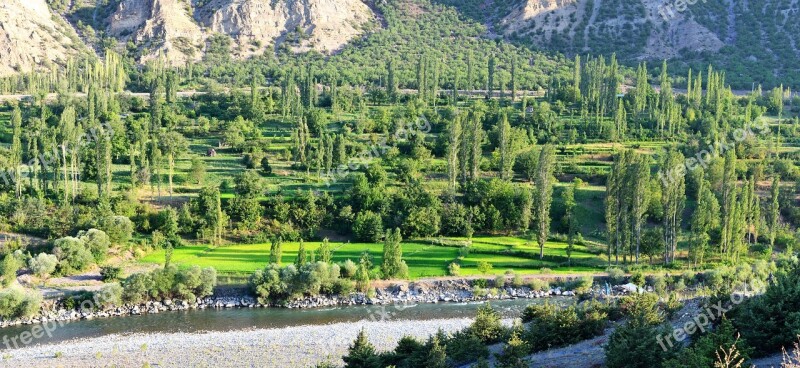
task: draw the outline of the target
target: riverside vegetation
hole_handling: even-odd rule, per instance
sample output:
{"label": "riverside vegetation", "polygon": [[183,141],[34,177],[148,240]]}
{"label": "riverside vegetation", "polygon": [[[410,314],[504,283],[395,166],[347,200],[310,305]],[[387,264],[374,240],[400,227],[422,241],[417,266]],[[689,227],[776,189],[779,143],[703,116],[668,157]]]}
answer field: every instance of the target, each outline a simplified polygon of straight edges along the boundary
{"label": "riverside vegetation", "polygon": [[[136,67],[136,55],[113,47],[103,48],[101,57],[78,57],[49,72],[20,73],[2,80],[5,90],[29,95],[5,100],[0,107],[0,315],[5,321],[32,318],[54,304],[72,311],[95,297],[90,290],[54,300],[42,297],[47,289],[94,288],[97,294],[112,296],[98,308],[178,300],[197,305],[213,295],[217,285],[246,287],[255,305],[287,305],[317,297],[372,300],[394,283],[451,277],[466,285],[471,300],[554,289],[575,291],[584,304],[563,308],[548,305],[529,309],[522,325],[482,337],[474,329],[424,342],[404,341],[395,353],[377,354],[361,336],[344,363],[413,366],[420,358],[434,366],[468,363],[520,366],[528,354],[589,339],[614,326],[607,347],[607,366],[673,366],[682,358],[653,351],[666,320],[641,311],[672,310],[680,297],[755,293],[704,336],[693,336],[685,351],[698,354],[686,365],[713,366],[717,354],[739,361],[776,352],[796,341],[792,295],[800,220],[798,152],[800,100],[784,85],[734,95],[724,72],[711,66],[676,75],[669,62],[625,67],[612,55],[568,58],[485,37],[486,28],[453,7],[424,1],[390,1],[378,6],[387,25],[329,56],[280,48],[246,60],[231,60],[225,36],[213,36],[201,61],[176,68],[160,57]],[[663,297],[639,296],[616,302],[595,301],[605,288],[628,281]],[[482,348],[450,347],[452,339],[470,346],[503,343],[501,357],[494,358]],[[493,315],[487,308],[479,319]]]}

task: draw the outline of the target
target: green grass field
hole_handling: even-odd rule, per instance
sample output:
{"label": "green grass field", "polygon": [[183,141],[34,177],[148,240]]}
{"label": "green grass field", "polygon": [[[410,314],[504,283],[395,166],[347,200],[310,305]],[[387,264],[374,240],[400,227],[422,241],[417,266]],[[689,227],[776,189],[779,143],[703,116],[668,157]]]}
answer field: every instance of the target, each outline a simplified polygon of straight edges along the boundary
{"label": "green grass field", "polygon": [[[586,247],[578,246],[573,254],[573,266],[569,267],[552,260],[552,257],[542,260],[538,259],[538,246],[532,241],[517,237],[487,237],[475,237],[469,254],[461,260],[461,275],[480,275],[477,266],[482,260],[492,264],[492,271],[488,274],[501,274],[510,269],[523,274],[541,273],[540,268],[549,268],[555,273],[571,273],[596,272],[603,269],[603,261],[601,257],[588,251]],[[197,265],[203,267],[214,266],[221,275],[242,276],[247,275],[266,266],[269,257],[270,243],[243,244],[214,247],[199,245],[181,247],[174,250],[171,262],[182,267]],[[408,241],[403,243],[403,257],[409,267],[409,276],[413,279],[448,275],[448,265],[459,256],[459,248],[427,244],[423,242]],[[348,259],[357,262],[364,251],[369,251],[375,265],[379,265],[382,258],[383,244],[375,243],[332,243],[334,262],[342,262]],[[294,263],[300,244],[296,242],[285,242],[283,246],[282,264]],[[546,256],[566,256],[566,244],[561,242],[548,242],[545,248]],[[164,250],[157,250],[142,258],[139,262],[149,264],[160,264],[164,262]],[[317,250],[321,242],[305,242],[307,251]]]}

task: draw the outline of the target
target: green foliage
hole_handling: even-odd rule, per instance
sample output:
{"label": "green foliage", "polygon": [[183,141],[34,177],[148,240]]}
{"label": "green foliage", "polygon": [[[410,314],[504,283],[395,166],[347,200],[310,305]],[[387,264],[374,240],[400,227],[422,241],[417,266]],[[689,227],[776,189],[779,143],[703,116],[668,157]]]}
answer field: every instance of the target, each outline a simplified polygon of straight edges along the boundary
{"label": "green foliage", "polygon": [[28,291],[18,287],[12,287],[0,291],[0,317],[7,319],[29,317],[38,313],[41,307],[42,299],[41,294],[35,291]]}
{"label": "green foliage", "polygon": [[780,351],[782,347],[788,346],[795,342],[800,326],[800,283],[800,266],[791,266],[786,272],[778,275],[774,283],[770,284],[762,295],[747,299],[734,310],[732,316],[733,325],[741,334],[743,339],[754,348],[753,356],[760,356]]}
{"label": "green foliage", "polygon": [[54,242],[54,254],[59,260],[58,270],[62,274],[70,274],[82,271],[94,264],[95,259],[92,253],[86,246],[84,241],[78,238],[70,237],[58,239]]}
{"label": "green foliage", "polygon": [[485,343],[494,343],[500,341],[506,333],[506,329],[502,325],[500,319],[500,315],[497,311],[493,309],[489,303],[487,303],[479,308],[477,314],[476,319],[467,331],[478,338]]}
{"label": "green foliage", "polygon": [[597,336],[602,334],[608,320],[607,307],[599,302],[586,302],[579,306],[573,305],[565,307],[549,303],[529,305],[523,312],[522,321],[530,325],[522,336],[533,351],[540,351],[568,345]]}
{"label": "green foliage", "polygon": [[172,265],[164,268],[154,270],[148,273],[136,273],[129,276],[123,283],[122,300],[131,303],[139,303],[153,299],[178,298],[193,303],[199,298],[203,298],[212,294],[217,281],[216,271],[210,267],[202,269],[196,266],[186,269],[179,270]]}
{"label": "green foliage", "polygon": [[105,282],[112,282],[120,279],[122,272],[122,268],[115,266],[103,266],[100,270],[101,279]]}
{"label": "green foliage", "polygon": [[54,255],[49,254],[45,253],[40,253],[36,256],[31,258],[28,262],[28,267],[36,276],[40,277],[45,278],[50,275],[54,272],[58,263],[58,258]]}
{"label": "green foliage", "polygon": [[353,343],[348,350],[348,354],[342,358],[345,363],[345,368],[375,368],[380,366],[380,357],[376,352],[374,346],[369,342],[365,331],[362,329]]}
{"label": "green foliage", "polygon": [[352,229],[354,234],[358,240],[368,242],[379,242],[383,234],[383,226],[381,216],[370,211],[364,211],[357,215]]}

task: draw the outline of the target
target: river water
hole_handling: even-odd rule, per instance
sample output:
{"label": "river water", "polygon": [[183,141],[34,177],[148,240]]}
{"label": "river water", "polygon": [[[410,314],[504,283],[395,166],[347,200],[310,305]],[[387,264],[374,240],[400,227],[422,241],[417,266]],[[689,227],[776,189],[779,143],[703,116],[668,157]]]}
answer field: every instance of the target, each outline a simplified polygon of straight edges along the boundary
{"label": "river water", "polygon": [[[296,326],[322,325],[363,321],[400,320],[427,320],[457,318],[473,318],[483,302],[472,303],[451,303],[374,306],[354,306],[312,309],[263,308],[213,309],[165,312],[135,316],[101,318],[66,322],[61,326],[53,329],[49,335],[35,340],[31,345],[47,344],[71,340],[98,337],[115,334],[150,333],[162,333],[247,330],[256,328],[261,329],[277,329]],[[518,299],[514,300],[492,301],[491,306],[505,318],[517,318],[527,305],[543,303],[545,299]],[[31,330],[32,325],[22,325],[0,329],[0,340],[5,336],[12,337]],[[556,298],[550,301],[561,303],[568,299]],[[6,348],[0,343],[0,350]]]}

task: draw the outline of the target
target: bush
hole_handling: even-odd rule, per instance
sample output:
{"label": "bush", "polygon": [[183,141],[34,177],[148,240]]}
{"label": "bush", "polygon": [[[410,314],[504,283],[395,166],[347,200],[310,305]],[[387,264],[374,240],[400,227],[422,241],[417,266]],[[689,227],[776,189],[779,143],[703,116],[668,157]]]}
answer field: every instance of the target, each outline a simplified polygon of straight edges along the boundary
{"label": "bush", "polygon": [[477,265],[478,271],[482,274],[487,274],[492,271],[492,266],[489,262],[485,261],[479,261]]}
{"label": "bush", "polygon": [[624,283],[625,281],[625,273],[622,269],[616,268],[610,268],[607,270],[608,276],[608,278],[611,285],[619,285]]}
{"label": "bush", "polygon": [[45,253],[39,253],[36,257],[32,257],[28,262],[28,266],[31,271],[38,277],[45,278],[54,272],[56,267],[58,263],[58,258],[54,255],[49,254]]}
{"label": "bush", "polygon": [[110,282],[118,280],[121,276],[122,270],[120,267],[112,266],[102,266],[100,272],[101,278],[103,282]]}
{"label": "bush", "polygon": [[529,281],[529,285],[528,285],[532,290],[539,291],[549,291],[550,289],[550,285],[548,281],[540,279],[533,279]]}
{"label": "bush", "polygon": [[340,276],[347,278],[353,278],[355,275],[357,270],[357,266],[352,260],[348,259],[343,262],[343,263],[340,267],[342,271],[342,275]]}
{"label": "bush", "polygon": [[800,267],[793,266],[785,273],[779,273],[774,283],[770,284],[763,294],[746,300],[732,311],[733,324],[745,340],[755,349],[754,356],[760,356],[781,351],[781,348],[788,346],[797,341],[797,334],[800,329]]}
{"label": "bush", "polygon": [[498,288],[502,288],[505,287],[506,281],[506,277],[503,275],[499,275],[495,277],[494,283],[494,287]]}
{"label": "bush", "polygon": [[123,289],[121,285],[117,283],[113,283],[103,286],[94,296],[94,300],[97,306],[105,308],[122,305],[122,301]]}
{"label": "bush", "polygon": [[476,318],[472,325],[468,328],[468,332],[487,344],[499,342],[505,333],[505,329],[502,325],[499,313],[493,309],[489,303],[487,303],[479,307]]}
{"label": "bush", "polygon": [[0,263],[0,278],[3,278],[0,283],[4,287],[10,285],[16,281],[17,273],[21,265],[19,259],[13,254],[7,254]]}
{"label": "bush", "polygon": [[72,237],[65,237],[56,240],[54,244],[54,254],[59,260],[58,268],[61,274],[69,274],[82,271],[94,264],[95,260],[94,256],[86,247],[84,242],[80,239]]}
{"label": "bush", "polygon": [[42,299],[41,295],[37,292],[33,291],[27,291],[19,287],[14,287],[0,291],[0,317],[6,319],[30,317],[38,313],[41,307]]}
{"label": "bush", "polygon": [[459,276],[461,268],[459,264],[455,262],[453,262],[449,264],[448,269],[448,274],[451,276]]}
{"label": "bush", "polygon": [[91,230],[79,232],[77,238],[84,242],[85,246],[91,253],[97,263],[99,263],[106,259],[111,243],[109,236],[104,231],[96,229],[89,229]]}
{"label": "bush", "polygon": [[133,223],[127,216],[113,216],[104,224],[103,229],[108,236],[111,243],[116,244],[123,244],[129,242],[132,236],[134,228]]}
{"label": "bush", "polygon": [[533,351],[541,351],[551,348],[564,346],[588,339],[602,334],[608,320],[608,315],[601,303],[593,302],[587,302],[579,307],[574,305],[564,308],[558,305],[547,302],[539,305],[530,305],[523,311],[522,321],[530,324],[524,337]]}
{"label": "bush", "polygon": [[123,284],[122,297],[124,301],[132,303],[140,303],[147,300],[156,299],[181,298],[192,303],[198,299],[211,295],[217,282],[217,275],[215,269],[208,267],[202,269],[196,266],[188,269],[179,270],[173,265],[146,273],[138,273],[129,276]]}

